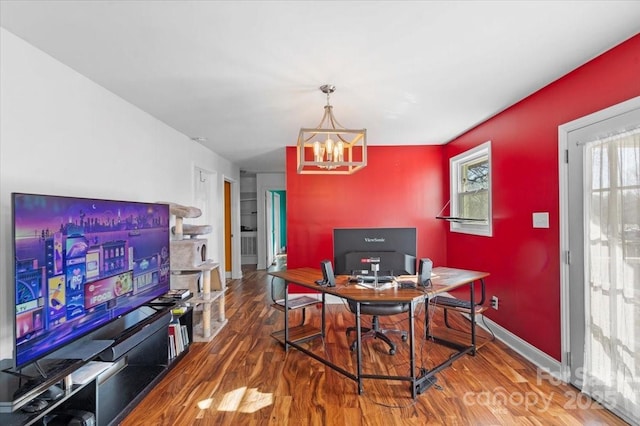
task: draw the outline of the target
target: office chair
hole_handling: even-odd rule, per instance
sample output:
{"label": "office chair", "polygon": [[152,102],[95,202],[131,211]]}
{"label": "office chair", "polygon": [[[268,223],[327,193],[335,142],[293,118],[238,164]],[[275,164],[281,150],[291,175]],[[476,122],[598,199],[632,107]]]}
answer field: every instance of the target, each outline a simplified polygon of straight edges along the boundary
{"label": "office chair", "polygon": [[[409,303],[384,304],[372,303],[360,303],[360,311],[361,315],[372,315],[372,324],[371,328],[367,327],[361,327],[360,330],[362,339],[370,337],[377,338],[385,342],[389,347],[389,354],[394,355],[396,351],[396,346],[387,335],[390,333],[400,333],[402,341],[406,341],[408,337],[407,332],[402,330],[384,329],[380,329],[379,316],[385,316],[394,315],[406,312],[411,308]],[[349,307],[352,312],[356,314],[356,303],[349,301]],[[351,332],[356,331],[356,327],[348,327],[346,332],[348,338]],[[350,344],[350,350],[353,351],[356,349],[357,339]]]}

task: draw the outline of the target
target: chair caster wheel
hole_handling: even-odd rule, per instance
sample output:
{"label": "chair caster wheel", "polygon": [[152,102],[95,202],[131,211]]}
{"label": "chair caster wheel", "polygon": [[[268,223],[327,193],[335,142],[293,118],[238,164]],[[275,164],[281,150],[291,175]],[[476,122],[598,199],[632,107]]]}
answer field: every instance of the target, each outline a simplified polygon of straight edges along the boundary
{"label": "chair caster wheel", "polygon": [[388,351],[390,355],[395,355],[395,351],[396,353],[395,349],[389,349],[389,351]]}
{"label": "chair caster wheel", "polygon": [[356,347],[355,343],[351,345],[350,346],[350,351],[353,352],[355,351]]}
{"label": "chair caster wheel", "polygon": [[404,335],[401,335],[401,340],[405,342],[408,340],[408,336],[406,334],[402,334]]}

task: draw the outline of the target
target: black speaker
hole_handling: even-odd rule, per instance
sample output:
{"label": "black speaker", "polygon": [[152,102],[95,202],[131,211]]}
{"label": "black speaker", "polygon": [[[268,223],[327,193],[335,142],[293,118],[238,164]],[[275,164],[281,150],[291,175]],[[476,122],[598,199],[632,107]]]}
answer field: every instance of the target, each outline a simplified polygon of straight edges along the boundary
{"label": "black speaker", "polygon": [[[133,333],[121,333],[124,335],[120,338],[116,339],[115,343],[109,348],[100,353],[99,358],[103,361],[111,362],[115,361],[148,338],[157,332],[164,331],[162,332],[167,333],[167,329],[171,316],[171,312],[166,310],[166,313],[162,313],[157,319],[150,323],[145,325],[139,330]],[[123,318],[114,323],[114,326],[125,321],[125,319]],[[159,356],[162,360],[162,355]],[[166,360],[166,355],[164,359]]]}
{"label": "black speaker", "polygon": [[428,258],[424,258],[419,260],[418,277],[418,284],[426,287],[431,285],[431,274],[433,265],[432,261]]}
{"label": "black speaker", "polygon": [[330,260],[323,260],[320,265],[323,277],[323,285],[330,287],[335,287],[336,284],[334,275],[332,265]]}

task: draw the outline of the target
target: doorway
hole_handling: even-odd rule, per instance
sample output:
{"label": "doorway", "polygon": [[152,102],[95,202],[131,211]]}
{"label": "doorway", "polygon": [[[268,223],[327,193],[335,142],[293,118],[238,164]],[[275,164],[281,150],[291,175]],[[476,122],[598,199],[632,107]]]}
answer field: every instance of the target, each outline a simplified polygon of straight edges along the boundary
{"label": "doorway", "polygon": [[561,165],[561,247],[564,257],[562,280],[563,356],[564,377],[572,384],[623,418],[634,423],[640,422],[640,303],[639,299],[640,289],[640,97],[563,125],[559,130],[560,154],[564,161]]}
{"label": "doorway", "polygon": [[232,264],[233,266],[232,258],[232,235],[231,204],[232,206],[231,197],[231,187],[232,185],[230,181],[224,180],[224,238],[225,260],[225,278],[232,278]]}
{"label": "doorway", "polygon": [[193,181],[194,197],[193,206],[201,210],[201,215],[197,218],[188,219],[190,224],[199,225],[208,225],[212,226],[212,232],[198,237],[207,240],[206,249],[206,259],[220,259],[219,240],[218,227],[214,226],[218,221],[218,217],[216,204],[219,200],[216,185],[217,173],[195,166],[194,171]]}
{"label": "doorway", "polygon": [[277,264],[281,265],[286,264],[286,191],[282,190],[267,190],[265,194],[265,218],[266,240],[266,262],[267,268],[271,265]]}

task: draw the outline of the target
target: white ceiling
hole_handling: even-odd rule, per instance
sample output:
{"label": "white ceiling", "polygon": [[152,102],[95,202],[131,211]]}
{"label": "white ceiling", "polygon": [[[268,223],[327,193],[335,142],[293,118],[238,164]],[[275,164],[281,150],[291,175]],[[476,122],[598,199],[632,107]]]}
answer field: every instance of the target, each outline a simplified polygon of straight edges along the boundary
{"label": "white ceiling", "polygon": [[369,145],[443,144],[640,31],[640,1],[193,1],[0,1],[0,25],[187,136],[207,138],[206,145],[244,170],[255,172],[284,171],[284,146],[294,146],[300,127],[315,127],[320,121],[327,98],[317,88],[328,82],[338,87],[331,100],[337,120],[348,128],[366,128]]}

